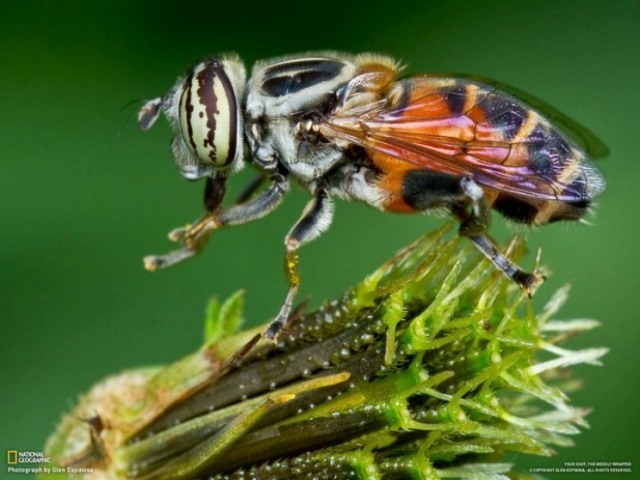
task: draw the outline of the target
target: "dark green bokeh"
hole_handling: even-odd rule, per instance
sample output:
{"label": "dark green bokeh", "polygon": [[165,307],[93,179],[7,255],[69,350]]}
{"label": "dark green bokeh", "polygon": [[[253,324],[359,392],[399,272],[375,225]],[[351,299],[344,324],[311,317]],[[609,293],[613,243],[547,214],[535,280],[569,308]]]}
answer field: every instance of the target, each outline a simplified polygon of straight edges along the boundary
{"label": "dark green bokeh", "polygon": [[[2,2],[0,9],[0,143],[2,150],[0,177],[1,212],[0,225],[1,406],[0,449],[39,450],[61,415],[97,380],[128,367],[169,362],[195,349],[201,341],[203,311],[208,297],[246,288],[246,319],[253,324],[266,321],[280,306],[286,287],[282,271],[282,238],[307,200],[303,191],[293,191],[283,207],[262,221],[217,233],[203,256],[165,272],[145,273],[141,256],[170,249],[165,232],[200,215],[202,186],[181,180],[168,150],[169,130],[164,121],[144,135],[138,131],[134,117],[141,100],[163,94],[185,67],[205,54],[235,50],[250,64],[257,59],[305,50],[383,51],[405,60],[409,72],[466,72],[495,78],[541,97],[598,133],[611,146],[611,156],[600,163],[610,186],[600,200],[594,227],[556,225],[528,233],[531,249],[544,245],[544,262],[555,272],[534,301],[540,306],[560,284],[573,282],[573,294],[561,314],[565,318],[589,317],[602,320],[603,327],[578,339],[575,344],[611,347],[603,368],[585,367],[577,370],[587,381],[586,388],[574,395],[575,404],[594,407],[590,430],[576,437],[577,448],[560,450],[556,459],[514,457],[505,459],[526,466],[563,466],[564,461],[634,461],[640,444],[632,427],[640,424],[636,403],[640,378],[636,342],[640,335],[638,281],[640,231],[636,218],[640,168],[637,158],[637,129],[640,124],[640,5],[637,1],[525,2],[482,2],[442,1],[368,2],[366,7],[332,0],[324,3],[263,3],[182,5],[177,2]],[[320,240],[302,250],[303,295],[312,295],[314,304],[336,294],[372,270],[398,248],[441,222],[414,216],[383,215],[362,205],[338,203],[334,227]],[[509,229],[496,216],[495,236],[506,240]],[[251,175],[247,171],[231,182],[236,193]]]}

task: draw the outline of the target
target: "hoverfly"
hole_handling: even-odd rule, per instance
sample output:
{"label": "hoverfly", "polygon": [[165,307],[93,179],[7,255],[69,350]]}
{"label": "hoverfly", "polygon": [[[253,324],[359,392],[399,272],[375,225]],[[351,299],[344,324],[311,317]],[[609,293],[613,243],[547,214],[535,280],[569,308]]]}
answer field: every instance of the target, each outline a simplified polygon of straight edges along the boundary
{"label": "hoverfly", "polygon": [[[449,213],[460,221],[459,234],[470,240],[495,266],[531,296],[544,277],[525,272],[499,252],[487,236],[492,208],[512,221],[539,226],[560,220],[580,220],[588,210],[594,197],[605,189],[603,177],[587,157],[606,154],[606,147],[584,128],[531,97],[510,94],[501,86],[469,77],[427,75],[399,78],[400,65],[390,57],[374,54],[351,55],[333,52],[319,52],[258,61],[248,81],[241,61],[234,53],[208,58],[191,68],[166,95],[147,102],[138,113],[140,129],[148,130],[163,110],[175,133],[171,146],[179,171],[189,180],[205,178],[205,215],[193,225],[171,231],[170,239],[183,243],[183,247],[166,255],[146,257],[145,264],[151,270],[170,266],[199,252],[213,230],[259,219],[280,205],[292,177],[305,187],[313,197],[286,237],[285,265],[289,286],[282,309],[262,335],[275,342],[286,322],[299,285],[297,248],[319,237],[332,223],[333,197],[362,201],[383,211],[407,213],[437,211]],[[226,209],[222,208],[226,178],[242,168],[245,157],[261,171],[259,179],[250,184],[237,203]],[[570,139],[548,119],[552,118],[576,138]],[[263,179],[271,185],[257,194]],[[543,108],[547,116],[535,109]]]}

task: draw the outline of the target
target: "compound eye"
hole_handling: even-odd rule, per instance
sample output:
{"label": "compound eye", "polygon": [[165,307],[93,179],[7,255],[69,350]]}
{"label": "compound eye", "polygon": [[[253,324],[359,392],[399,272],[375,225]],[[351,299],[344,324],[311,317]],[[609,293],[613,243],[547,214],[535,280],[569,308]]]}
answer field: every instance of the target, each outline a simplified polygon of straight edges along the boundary
{"label": "compound eye", "polygon": [[199,64],[191,75],[186,78],[178,109],[179,125],[182,136],[189,150],[202,161],[216,168],[224,168],[230,165],[235,158],[239,147],[238,142],[238,133],[240,129],[238,104],[231,81],[221,64],[216,59]]}

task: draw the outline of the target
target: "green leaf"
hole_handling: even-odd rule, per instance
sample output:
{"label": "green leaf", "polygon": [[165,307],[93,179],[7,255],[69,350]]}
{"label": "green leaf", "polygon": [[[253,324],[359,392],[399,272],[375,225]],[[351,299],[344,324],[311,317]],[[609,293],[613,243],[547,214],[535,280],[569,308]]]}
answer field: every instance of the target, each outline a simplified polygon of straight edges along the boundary
{"label": "green leaf", "polygon": [[244,290],[239,290],[230,296],[225,302],[221,304],[217,297],[213,297],[209,302],[206,309],[205,326],[205,345],[210,345],[218,342],[224,338],[228,337],[237,331],[243,322],[242,316],[244,304]]}

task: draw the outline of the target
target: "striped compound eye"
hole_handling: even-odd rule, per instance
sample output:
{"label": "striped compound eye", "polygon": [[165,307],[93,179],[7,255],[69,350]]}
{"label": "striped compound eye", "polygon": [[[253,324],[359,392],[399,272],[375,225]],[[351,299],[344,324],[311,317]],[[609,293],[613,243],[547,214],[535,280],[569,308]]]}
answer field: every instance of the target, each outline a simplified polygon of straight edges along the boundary
{"label": "striped compound eye", "polygon": [[242,129],[238,101],[234,92],[234,86],[221,61],[215,60],[208,60],[197,65],[193,72],[185,78],[178,108],[178,123],[181,134],[189,151],[207,165],[215,169],[224,169],[232,164],[242,146],[240,142]]}

